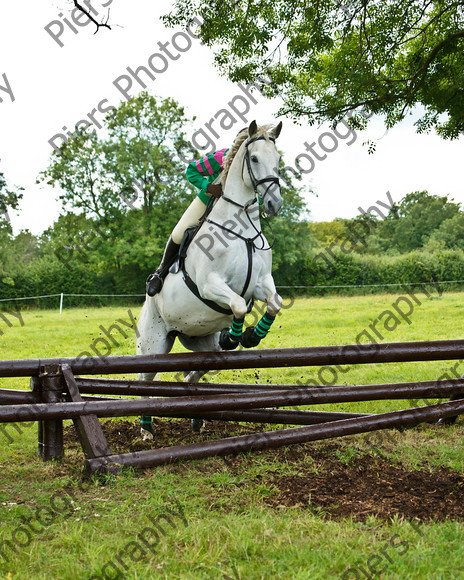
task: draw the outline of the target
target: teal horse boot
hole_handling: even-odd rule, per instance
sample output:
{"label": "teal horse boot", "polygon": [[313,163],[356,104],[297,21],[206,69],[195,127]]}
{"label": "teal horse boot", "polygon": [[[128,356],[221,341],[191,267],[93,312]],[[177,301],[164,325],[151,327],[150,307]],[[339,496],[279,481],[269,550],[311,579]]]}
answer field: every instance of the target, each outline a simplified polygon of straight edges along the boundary
{"label": "teal horse boot", "polygon": [[140,421],[141,429],[141,433],[143,440],[153,440],[155,435],[151,416],[142,416]]}

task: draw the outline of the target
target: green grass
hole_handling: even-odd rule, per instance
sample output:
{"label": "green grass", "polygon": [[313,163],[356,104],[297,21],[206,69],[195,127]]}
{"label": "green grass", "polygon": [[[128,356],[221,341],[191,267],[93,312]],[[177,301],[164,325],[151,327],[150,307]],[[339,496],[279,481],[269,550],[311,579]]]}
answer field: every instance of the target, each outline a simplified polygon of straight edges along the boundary
{"label": "green grass", "polygon": [[[160,578],[322,579],[342,577],[343,572],[356,566],[359,572],[344,576],[365,578],[359,567],[376,566],[381,578],[464,578],[464,529],[461,522],[423,523],[417,532],[407,521],[385,522],[373,517],[363,523],[331,520],[309,506],[279,509],[268,507],[264,500],[276,492],[265,480],[268,472],[289,475],[316,469],[309,456],[305,462],[285,461],[265,452],[242,456],[239,471],[217,458],[139,471],[128,470],[119,476],[84,481],[80,476],[83,456],[69,451],[62,463],[43,464],[36,456],[36,429],[23,426],[23,433],[8,444],[0,432],[0,542],[10,540],[23,521],[37,513],[36,509],[50,507],[51,498],[61,502],[61,512],[54,510],[55,520],[40,528],[26,545],[5,564],[0,555],[0,578],[87,579],[101,574],[104,566],[118,555],[127,566],[123,577],[133,579]],[[106,308],[65,310],[62,315],[55,311],[23,311],[24,327],[15,318],[10,328],[0,318],[0,355],[2,359],[76,356],[89,349],[96,339],[119,318],[129,321],[127,306]],[[299,299],[279,317],[262,347],[290,347],[352,343],[384,310],[390,310],[396,298],[390,294],[360,297]],[[404,432],[390,431],[369,438],[361,435],[342,439],[335,456],[342,466],[348,464],[361,454],[380,456],[408,468],[428,470],[443,466],[460,472],[464,471],[462,420],[452,428],[425,426]],[[438,298],[434,292],[432,299],[422,299],[410,316],[411,324],[402,321],[393,331],[384,331],[384,342],[463,338],[463,293],[450,293]],[[340,384],[368,384],[436,379],[455,363],[437,362],[355,366],[337,377]],[[318,368],[227,371],[209,379],[216,382],[230,381],[288,383],[318,379]],[[174,517],[175,527],[168,527],[155,549],[142,553],[133,543],[144,529],[151,525],[148,515],[155,517],[177,507],[179,501],[189,525]],[[408,407],[405,401],[379,402],[323,406],[319,408],[381,412]],[[127,338],[112,332],[118,342],[111,354],[134,354],[135,332],[125,326]],[[0,388],[28,388],[28,379],[1,379]],[[108,578],[117,576],[107,568]]]}

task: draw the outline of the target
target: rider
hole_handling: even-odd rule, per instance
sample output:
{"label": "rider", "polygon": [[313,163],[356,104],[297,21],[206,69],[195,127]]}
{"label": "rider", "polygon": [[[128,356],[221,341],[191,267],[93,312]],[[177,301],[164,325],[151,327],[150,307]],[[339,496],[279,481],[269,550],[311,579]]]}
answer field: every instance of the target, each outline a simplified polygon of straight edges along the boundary
{"label": "rider", "polygon": [[[189,164],[186,171],[186,176],[189,182],[196,186],[200,191],[185,212],[173,230],[168,240],[161,262],[156,271],[148,276],[146,283],[146,292],[150,297],[160,292],[164,279],[168,273],[170,264],[177,254],[185,232],[189,227],[197,225],[206,208],[211,197],[218,198],[222,195],[222,184],[213,184],[222,171],[225,157],[229,149],[222,149]],[[243,128],[238,135],[249,128]]]}

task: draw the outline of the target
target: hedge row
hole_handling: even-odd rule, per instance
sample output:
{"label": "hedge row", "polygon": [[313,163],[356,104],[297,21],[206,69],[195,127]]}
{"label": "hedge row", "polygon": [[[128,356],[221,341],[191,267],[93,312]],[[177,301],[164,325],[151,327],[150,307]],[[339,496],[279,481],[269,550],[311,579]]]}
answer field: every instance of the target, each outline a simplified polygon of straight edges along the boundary
{"label": "hedge row", "polygon": [[[78,264],[64,264],[55,258],[43,258],[13,272],[0,272],[0,299],[40,296],[64,293],[69,294],[145,294],[145,281],[144,274],[136,265],[117,271],[97,274],[90,269]],[[105,305],[119,303],[128,303],[127,299],[72,297],[66,296],[66,306]],[[59,299],[54,298],[17,302],[23,307],[34,306],[46,308],[55,308]],[[133,298],[128,302],[139,302],[143,299]],[[12,302],[5,302],[5,308],[11,308]]]}
{"label": "hedge row", "polygon": [[[332,293],[347,294],[386,291],[398,292],[398,287],[388,287],[387,284],[396,284],[433,283],[437,281],[445,281],[464,280],[464,253],[460,250],[444,250],[433,253],[417,251],[396,256],[345,254],[341,252],[330,254],[323,250],[302,262],[297,263],[290,267],[281,266],[275,276],[278,285],[299,286],[310,286],[301,293],[313,295]],[[441,285],[444,290],[456,289],[464,286],[463,283]],[[335,286],[355,286],[355,288],[333,288]],[[318,286],[328,286],[332,288],[314,288]],[[361,286],[369,286],[362,290]]]}
{"label": "hedge row", "polygon": [[[283,295],[296,294],[317,295],[331,293],[351,294],[356,293],[388,291],[388,284],[432,283],[438,281],[464,280],[464,251],[443,250],[435,253],[429,253],[417,251],[393,257],[387,256],[364,256],[353,253],[349,254],[338,253],[331,256],[326,252],[312,255],[291,265],[282,263],[274,273],[277,286],[305,286],[301,290],[281,289]],[[100,275],[81,265],[65,265],[54,258],[45,258],[11,272],[0,272],[0,299],[25,297],[63,293],[68,294],[144,294],[146,272],[135,265]],[[66,297],[66,305],[112,304],[107,298],[97,299]],[[22,302],[23,306],[30,305],[48,307],[57,303],[56,299]],[[464,286],[463,284],[448,284],[443,286],[444,290],[455,289]],[[333,288],[335,286],[355,286],[355,288]],[[358,287],[372,284],[366,290]],[[332,288],[314,288],[318,286],[328,286]],[[11,307],[11,303],[6,302],[6,307]],[[399,288],[391,287],[395,293]],[[131,301],[141,302],[135,298]]]}

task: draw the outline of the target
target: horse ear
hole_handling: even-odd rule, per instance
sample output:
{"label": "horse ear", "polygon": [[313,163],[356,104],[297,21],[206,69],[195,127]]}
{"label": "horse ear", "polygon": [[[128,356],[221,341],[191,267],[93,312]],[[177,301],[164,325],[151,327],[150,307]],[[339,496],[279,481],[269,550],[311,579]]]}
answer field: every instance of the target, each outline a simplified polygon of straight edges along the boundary
{"label": "horse ear", "polygon": [[248,129],[249,137],[254,137],[252,136],[256,134],[258,127],[257,129],[257,124],[255,120],[253,121],[252,121]]}
{"label": "horse ear", "polygon": [[275,139],[277,139],[279,136],[281,132],[282,128],[282,121],[280,121],[278,125],[273,129],[271,130],[271,134],[269,135]]}

